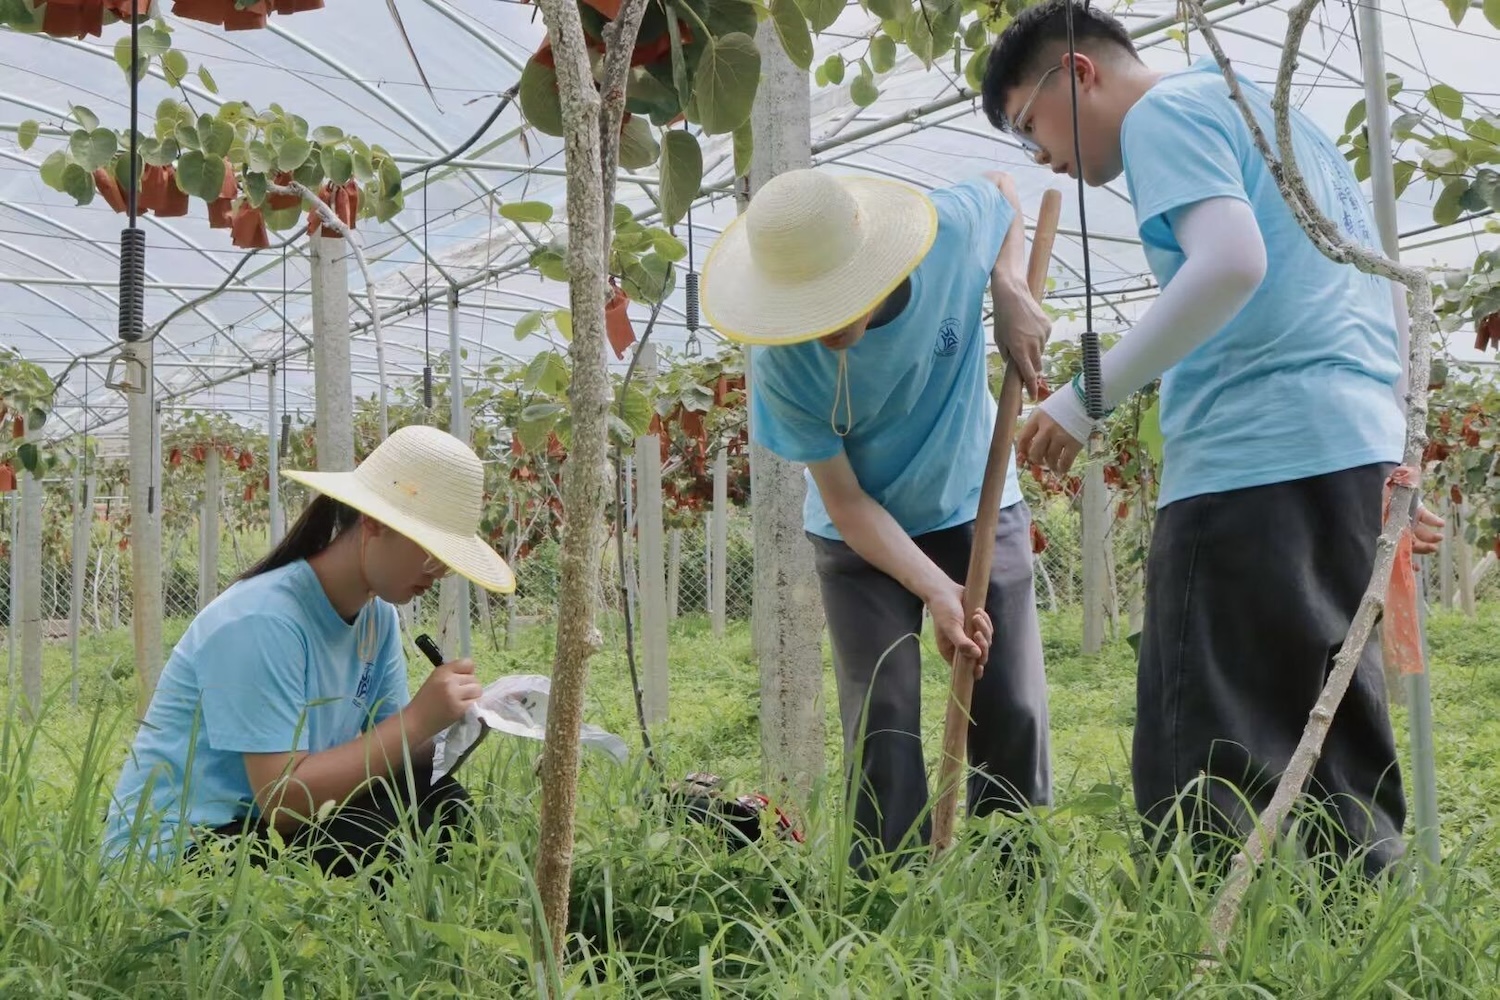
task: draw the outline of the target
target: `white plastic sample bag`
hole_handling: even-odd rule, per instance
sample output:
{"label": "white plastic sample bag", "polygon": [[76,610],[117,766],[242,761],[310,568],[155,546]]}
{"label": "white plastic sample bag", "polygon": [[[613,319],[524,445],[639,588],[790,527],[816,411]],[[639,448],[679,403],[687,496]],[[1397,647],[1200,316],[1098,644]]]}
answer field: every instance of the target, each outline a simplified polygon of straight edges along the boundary
{"label": "white plastic sample bag", "polygon": [[[508,675],[495,680],[486,687],[478,702],[467,710],[466,715],[434,740],[434,763],[432,775],[434,780],[456,770],[490,730],[542,741],[545,737],[546,717],[550,694],[550,678],[542,675]],[[621,738],[596,726],[585,723],[580,728],[580,744],[605,752],[617,762],[623,763],[628,757],[628,748]]]}

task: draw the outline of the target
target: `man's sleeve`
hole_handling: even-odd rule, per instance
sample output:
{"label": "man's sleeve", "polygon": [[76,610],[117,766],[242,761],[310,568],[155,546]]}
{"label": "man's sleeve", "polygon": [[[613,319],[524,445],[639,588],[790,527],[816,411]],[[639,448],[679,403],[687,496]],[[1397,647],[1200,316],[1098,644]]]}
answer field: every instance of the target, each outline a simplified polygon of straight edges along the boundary
{"label": "man's sleeve", "polygon": [[972,251],[975,264],[987,275],[992,271],[1015,214],[1013,206],[995,184],[987,178],[972,178],[948,189],[934,192],[932,196],[939,218],[939,240],[947,238],[949,233]]}
{"label": "man's sleeve", "polygon": [[[1194,203],[1225,196],[1248,202],[1238,151],[1239,136],[1216,110],[1193,98],[1180,95],[1147,95],[1130,111],[1122,137],[1122,155],[1129,169],[1132,198],[1142,238],[1164,249],[1181,252],[1169,226],[1171,213]],[[1224,111],[1237,115],[1238,111],[1226,103]]]}
{"label": "man's sleeve", "polygon": [[[751,433],[754,440],[785,460],[805,465],[830,459],[842,451],[842,442],[833,428],[834,393],[831,386],[821,399],[801,398],[788,388],[783,367],[769,352],[788,349],[777,347],[753,347],[752,352],[751,407]],[[826,404],[826,408],[820,412],[816,407]]]}
{"label": "man's sleeve", "polygon": [[375,668],[378,677],[373,702],[373,724],[378,723],[402,710],[410,701],[408,666],[401,640],[401,635],[395,607],[383,602],[378,605],[383,617],[381,624],[382,637]]}
{"label": "man's sleeve", "polygon": [[265,753],[304,751],[308,749],[307,649],[300,634],[288,623],[272,615],[249,614],[225,623],[211,636],[212,661],[201,659],[195,665],[202,695],[203,723],[208,744],[215,749],[228,752]]}

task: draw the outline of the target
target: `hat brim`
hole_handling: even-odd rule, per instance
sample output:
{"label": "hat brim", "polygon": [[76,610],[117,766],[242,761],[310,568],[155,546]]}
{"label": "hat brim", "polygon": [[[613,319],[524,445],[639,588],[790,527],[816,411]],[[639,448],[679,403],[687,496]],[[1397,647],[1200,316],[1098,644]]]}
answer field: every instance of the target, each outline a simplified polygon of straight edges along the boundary
{"label": "hat brim", "polygon": [[707,258],[701,280],[701,304],[711,327],[731,341],[757,345],[790,345],[832,335],[870,312],[908,277],[929,251],[937,234],[937,209],[925,194],[905,184],[870,178],[839,178],[840,182],[857,202],[861,227],[861,239],[848,261],[817,276],[803,279],[774,276],[755,265],[742,213],[724,231]]}
{"label": "hat brim", "polygon": [[436,529],[398,510],[369,489],[351,472],[316,472],[284,470],[282,475],[363,513],[414,542],[454,572],[489,591],[506,594],[513,593],[516,587],[515,574],[502,558],[478,535],[461,535]]}

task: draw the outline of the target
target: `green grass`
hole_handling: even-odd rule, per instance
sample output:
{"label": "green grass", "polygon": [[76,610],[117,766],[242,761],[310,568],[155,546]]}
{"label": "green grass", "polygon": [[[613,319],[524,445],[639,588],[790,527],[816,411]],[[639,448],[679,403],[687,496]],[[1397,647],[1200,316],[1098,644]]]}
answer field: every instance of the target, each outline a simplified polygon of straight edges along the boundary
{"label": "green grass", "polygon": [[[1078,621],[1063,615],[1044,620],[1058,805],[1024,821],[1040,852],[1038,877],[1014,880],[993,843],[1017,832],[1014,819],[966,823],[962,845],[938,862],[861,881],[846,872],[847,833],[829,795],[810,812],[805,846],[771,840],[731,854],[702,827],[670,818],[639,758],[623,768],[590,753],[582,774],[570,962],[562,971],[532,964],[535,888],[529,877],[540,792],[532,769],[539,744],[492,737],[463,772],[479,803],[479,837],[440,865],[425,846],[381,900],[360,880],[331,880],[288,856],[259,871],[213,854],[202,873],[184,867],[100,866],[97,846],[106,797],[132,733],[134,696],[128,631],[85,639],[81,705],[69,707],[67,646],[48,647],[45,678],[53,697],[39,725],[10,723],[0,740],[0,997],[529,996],[552,978],[567,991],[599,996],[1476,997],[1500,995],[1500,834],[1492,817],[1500,786],[1494,763],[1500,755],[1500,607],[1487,605],[1477,622],[1445,614],[1430,622],[1445,863],[1434,899],[1398,884],[1376,889],[1349,878],[1325,887],[1298,858],[1282,854],[1255,881],[1228,961],[1197,976],[1212,895],[1181,854],[1147,864],[1130,807],[1127,752],[1134,708],[1132,655],[1123,642],[1087,659],[1078,652]],[[757,676],[743,625],[716,639],[700,619],[681,622],[672,639],[672,719],[659,736],[670,775],[713,769],[735,793],[758,787]],[[620,637],[614,631],[591,673],[586,718],[637,742]],[[547,670],[553,636],[534,628],[509,651],[480,650],[482,675]],[[929,657],[924,704],[929,763],[937,756],[946,671]],[[825,671],[828,764],[841,760],[831,673]]]}

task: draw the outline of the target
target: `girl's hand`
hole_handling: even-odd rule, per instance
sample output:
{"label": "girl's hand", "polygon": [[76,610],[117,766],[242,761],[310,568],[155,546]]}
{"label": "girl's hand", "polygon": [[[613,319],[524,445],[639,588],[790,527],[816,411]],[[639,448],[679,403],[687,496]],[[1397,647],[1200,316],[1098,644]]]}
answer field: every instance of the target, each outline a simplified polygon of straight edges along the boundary
{"label": "girl's hand", "polygon": [[477,702],[483,691],[483,687],[475,676],[475,666],[471,659],[461,659],[448,662],[434,669],[413,698],[408,709],[414,714],[424,739],[430,738],[460,719],[471,705]]}

